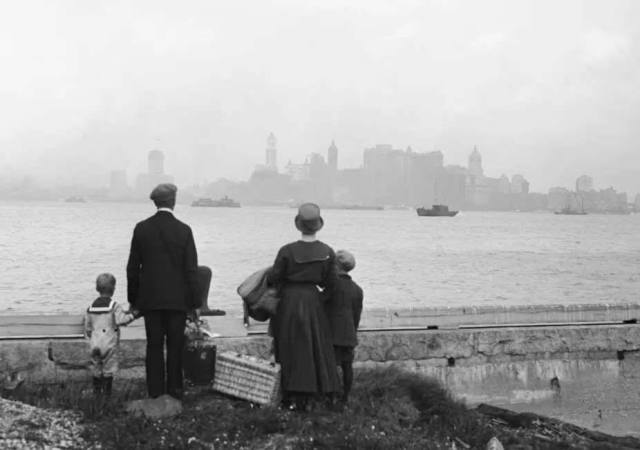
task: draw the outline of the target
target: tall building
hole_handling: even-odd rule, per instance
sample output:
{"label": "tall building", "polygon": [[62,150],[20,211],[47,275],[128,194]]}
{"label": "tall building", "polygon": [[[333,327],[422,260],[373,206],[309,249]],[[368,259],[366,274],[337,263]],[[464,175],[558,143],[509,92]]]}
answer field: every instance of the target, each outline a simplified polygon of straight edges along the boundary
{"label": "tall building", "polygon": [[267,139],[266,157],[265,164],[267,169],[277,171],[277,150],[276,146],[277,142],[276,138],[273,133],[270,133]]}
{"label": "tall building", "polygon": [[474,150],[470,155],[468,161],[468,170],[470,175],[480,178],[484,176],[482,165],[482,158],[476,146],[474,146]]}
{"label": "tall building", "polygon": [[511,193],[511,183],[508,178],[506,174],[502,174],[499,180],[499,184],[500,192],[503,194],[507,194]]}
{"label": "tall building", "polygon": [[576,192],[588,192],[594,190],[594,182],[592,177],[587,175],[582,175],[576,179]]}
{"label": "tall building", "polygon": [[511,193],[518,194],[525,194],[529,193],[529,183],[521,174],[517,174],[512,176],[511,183]]}
{"label": "tall building", "polygon": [[151,150],[148,155],[148,168],[147,173],[139,174],[136,179],[136,188],[135,186],[136,195],[140,197],[148,196],[151,191],[157,184],[164,183],[173,183],[173,177],[164,173],[164,152],[157,150]]}
{"label": "tall building", "polygon": [[148,155],[148,174],[154,176],[159,176],[164,175],[164,153],[158,150],[151,150]]}
{"label": "tall building", "polygon": [[415,152],[409,147],[406,151],[395,149],[389,144],[380,144],[372,148],[365,149],[363,159],[363,169],[367,190],[366,203],[374,205],[409,205],[416,206],[429,205],[437,201],[445,201],[447,189],[443,180],[438,189],[438,179],[444,173],[443,160],[443,154],[438,151],[426,153]]}
{"label": "tall building", "polygon": [[338,171],[337,170],[338,160],[338,149],[333,140],[328,150],[327,158],[329,169],[334,172]]}

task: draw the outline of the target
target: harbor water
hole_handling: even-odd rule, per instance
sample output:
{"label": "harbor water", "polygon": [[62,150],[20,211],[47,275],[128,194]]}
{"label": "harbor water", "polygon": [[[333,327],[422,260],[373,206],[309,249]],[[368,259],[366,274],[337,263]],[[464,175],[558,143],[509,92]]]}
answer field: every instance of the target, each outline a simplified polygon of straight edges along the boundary
{"label": "harbor water", "polygon": [[[605,215],[565,216],[548,213],[490,212],[462,212],[456,217],[418,217],[415,210],[323,210],[325,226],[318,237],[336,249],[345,248],[353,252],[358,260],[352,276],[365,290],[365,307],[382,307],[610,303],[637,302],[640,289],[640,215]],[[126,263],[134,224],[155,212],[152,203],[129,203],[0,202],[0,311],[5,314],[40,312],[80,312],[95,297],[94,282],[100,272],[112,272],[117,278],[116,300],[126,302]],[[293,223],[295,210],[283,207],[199,208],[179,204],[175,215],[193,228],[200,264],[212,267],[213,279],[209,299],[210,307],[237,311],[241,304],[235,290],[239,283],[252,272],[272,263],[280,245],[299,238]]]}

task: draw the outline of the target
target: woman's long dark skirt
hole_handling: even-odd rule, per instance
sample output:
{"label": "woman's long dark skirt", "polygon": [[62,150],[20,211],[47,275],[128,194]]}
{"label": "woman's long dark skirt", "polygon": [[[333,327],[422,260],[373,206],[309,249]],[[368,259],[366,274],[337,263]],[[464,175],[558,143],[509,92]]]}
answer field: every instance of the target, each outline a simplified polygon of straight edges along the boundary
{"label": "woman's long dark skirt", "polygon": [[276,359],[281,365],[282,375],[282,389],[286,392],[309,393],[331,393],[339,391],[340,387],[332,344],[329,338],[329,327],[321,303],[318,289],[313,284],[290,284],[283,287],[276,315],[272,320],[271,326],[274,339],[274,348]]}

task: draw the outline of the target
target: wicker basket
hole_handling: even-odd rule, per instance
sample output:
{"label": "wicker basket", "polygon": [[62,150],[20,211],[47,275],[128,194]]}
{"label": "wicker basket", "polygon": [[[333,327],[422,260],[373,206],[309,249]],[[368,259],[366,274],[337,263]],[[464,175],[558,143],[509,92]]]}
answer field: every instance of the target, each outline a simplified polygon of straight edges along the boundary
{"label": "wicker basket", "polygon": [[264,360],[231,352],[224,352],[216,356],[215,373],[213,384],[213,389],[222,393],[260,404],[277,404],[280,398],[280,365]]}

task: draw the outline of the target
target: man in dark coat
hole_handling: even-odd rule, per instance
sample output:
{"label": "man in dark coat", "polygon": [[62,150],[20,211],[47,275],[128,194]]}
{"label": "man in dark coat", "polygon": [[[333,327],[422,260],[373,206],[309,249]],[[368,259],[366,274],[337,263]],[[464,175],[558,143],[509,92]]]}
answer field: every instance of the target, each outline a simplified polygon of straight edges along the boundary
{"label": "man in dark coat", "polygon": [[[146,377],[149,396],[154,398],[166,393],[180,400],[183,394],[182,357],[184,342],[184,335],[187,313],[199,307],[197,271],[197,253],[191,228],[174,217],[173,210],[175,206],[177,188],[172,183],[159,184],[149,195],[158,209],[156,214],[137,224],[133,233],[129,258],[127,266],[128,300],[132,307],[140,311],[144,317],[147,341],[146,358]],[[164,348],[166,338],[166,367],[165,369]]]}

